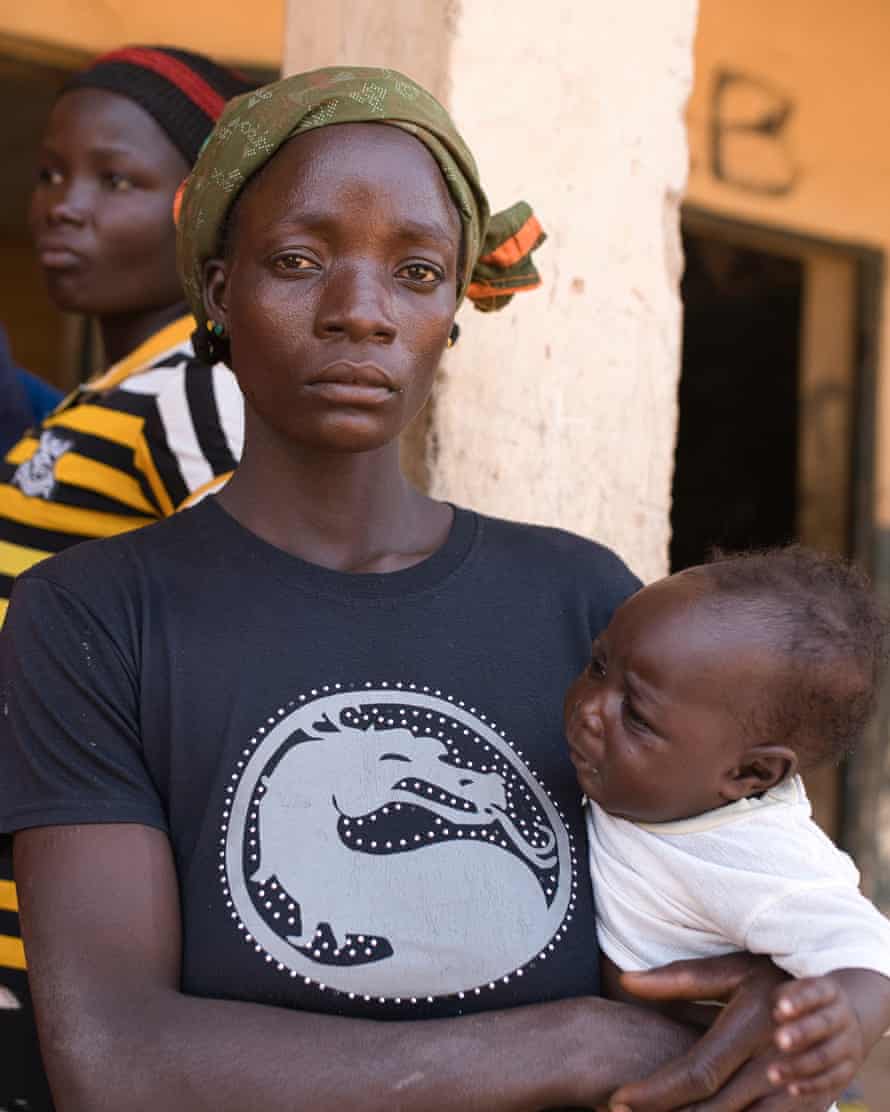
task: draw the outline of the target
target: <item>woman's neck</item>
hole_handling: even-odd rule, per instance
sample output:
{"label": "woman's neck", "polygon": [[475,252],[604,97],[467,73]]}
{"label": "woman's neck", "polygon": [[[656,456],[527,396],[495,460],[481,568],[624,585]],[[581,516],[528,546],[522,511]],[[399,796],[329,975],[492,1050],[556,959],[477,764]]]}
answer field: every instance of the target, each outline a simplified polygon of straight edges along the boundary
{"label": "woman's neck", "polygon": [[103,316],[99,321],[106,361],[111,364],[118,362],[157,331],[187,313],[187,308],[184,302],[178,302],[172,305],[157,309],[138,312]]}
{"label": "woman's neck", "polygon": [[398,441],[376,451],[352,454],[311,451],[296,445],[276,443],[276,437],[251,437],[249,421],[244,453],[238,470],[219,496],[220,503],[240,523],[271,544],[315,564],[345,572],[385,572],[399,570],[422,561],[445,542],[454,516],[448,505],[431,500],[409,484],[400,470]]}

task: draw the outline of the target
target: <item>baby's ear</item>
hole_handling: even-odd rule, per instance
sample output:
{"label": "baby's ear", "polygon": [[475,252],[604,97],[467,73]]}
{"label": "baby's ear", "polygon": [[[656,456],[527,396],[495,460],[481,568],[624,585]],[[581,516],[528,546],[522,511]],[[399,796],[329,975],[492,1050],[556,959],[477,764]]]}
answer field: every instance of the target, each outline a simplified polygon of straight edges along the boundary
{"label": "baby's ear", "polygon": [[793,750],[785,746],[762,745],[750,748],[743,753],[737,765],[725,775],[721,793],[727,802],[762,794],[798,771],[798,758]]}

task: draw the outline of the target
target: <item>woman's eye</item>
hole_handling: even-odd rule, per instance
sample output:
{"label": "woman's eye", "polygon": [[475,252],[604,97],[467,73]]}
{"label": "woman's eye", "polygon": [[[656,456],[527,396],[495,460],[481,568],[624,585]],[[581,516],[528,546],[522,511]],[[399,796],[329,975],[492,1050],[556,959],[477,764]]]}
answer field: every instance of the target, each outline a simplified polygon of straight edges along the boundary
{"label": "woman's eye", "polygon": [[442,280],[443,275],[440,269],[430,264],[417,262],[408,264],[400,268],[397,273],[399,277],[403,277],[415,283],[427,285],[434,284]]}
{"label": "woman's eye", "polygon": [[45,185],[56,185],[61,184],[63,177],[60,171],[49,167],[40,167],[38,171],[38,183]]}
{"label": "woman's eye", "polygon": [[274,258],[274,266],[280,271],[291,273],[298,271],[318,270],[318,264],[305,256],[294,253],[287,253]]}
{"label": "woman's eye", "polygon": [[104,175],[104,183],[107,188],[114,192],[125,192],[132,188],[132,181],[124,175],[114,172],[110,172]]}

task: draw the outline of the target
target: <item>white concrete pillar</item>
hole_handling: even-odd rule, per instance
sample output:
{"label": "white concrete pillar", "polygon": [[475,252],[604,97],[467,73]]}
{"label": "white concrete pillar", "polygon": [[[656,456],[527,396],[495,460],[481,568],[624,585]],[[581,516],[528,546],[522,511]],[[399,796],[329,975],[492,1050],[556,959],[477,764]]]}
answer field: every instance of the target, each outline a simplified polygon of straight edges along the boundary
{"label": "white concrete pillar", "polygon": [[678,206],[686,178],[687,152],[683,113],[691,82],[697,0],[554,0],[548,5],[522,0],[507,5],[484,0],[394,0],[382,6],[367,0],[288,0],[285,73],[331,64],[384,64],[407,71],[443,99],[476,155],[494,209],[523,197],[533,205],[550,238],[537,256],[544,289],[517,297],[504,312],[485,316],[468,306],[461,312],[462,340],[446,357],[430,412],[417,428],[424,444],[427,487],[434,494],[494,515],[559,525],[613,545],[645,579],[666,572],[680,339]]}

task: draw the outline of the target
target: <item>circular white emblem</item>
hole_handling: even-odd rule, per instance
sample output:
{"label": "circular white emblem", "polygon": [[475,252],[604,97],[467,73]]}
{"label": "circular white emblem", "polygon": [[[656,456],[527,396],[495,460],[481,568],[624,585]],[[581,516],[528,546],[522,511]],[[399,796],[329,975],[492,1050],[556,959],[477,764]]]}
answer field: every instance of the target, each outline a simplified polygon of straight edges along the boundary
{"label": "circular white emblem", "polygon": [[343,993],[388,1001],[476,992],[522,973],[523,967],[553,951],[574,902],[571,846],[565,824],[541,784],[492,723],[474,709],[412,684],[383,685],[356,690],[322,689],[280,710],[252,739],[227,794],[223,828],[223,885],[244,939],[285,973]]}

